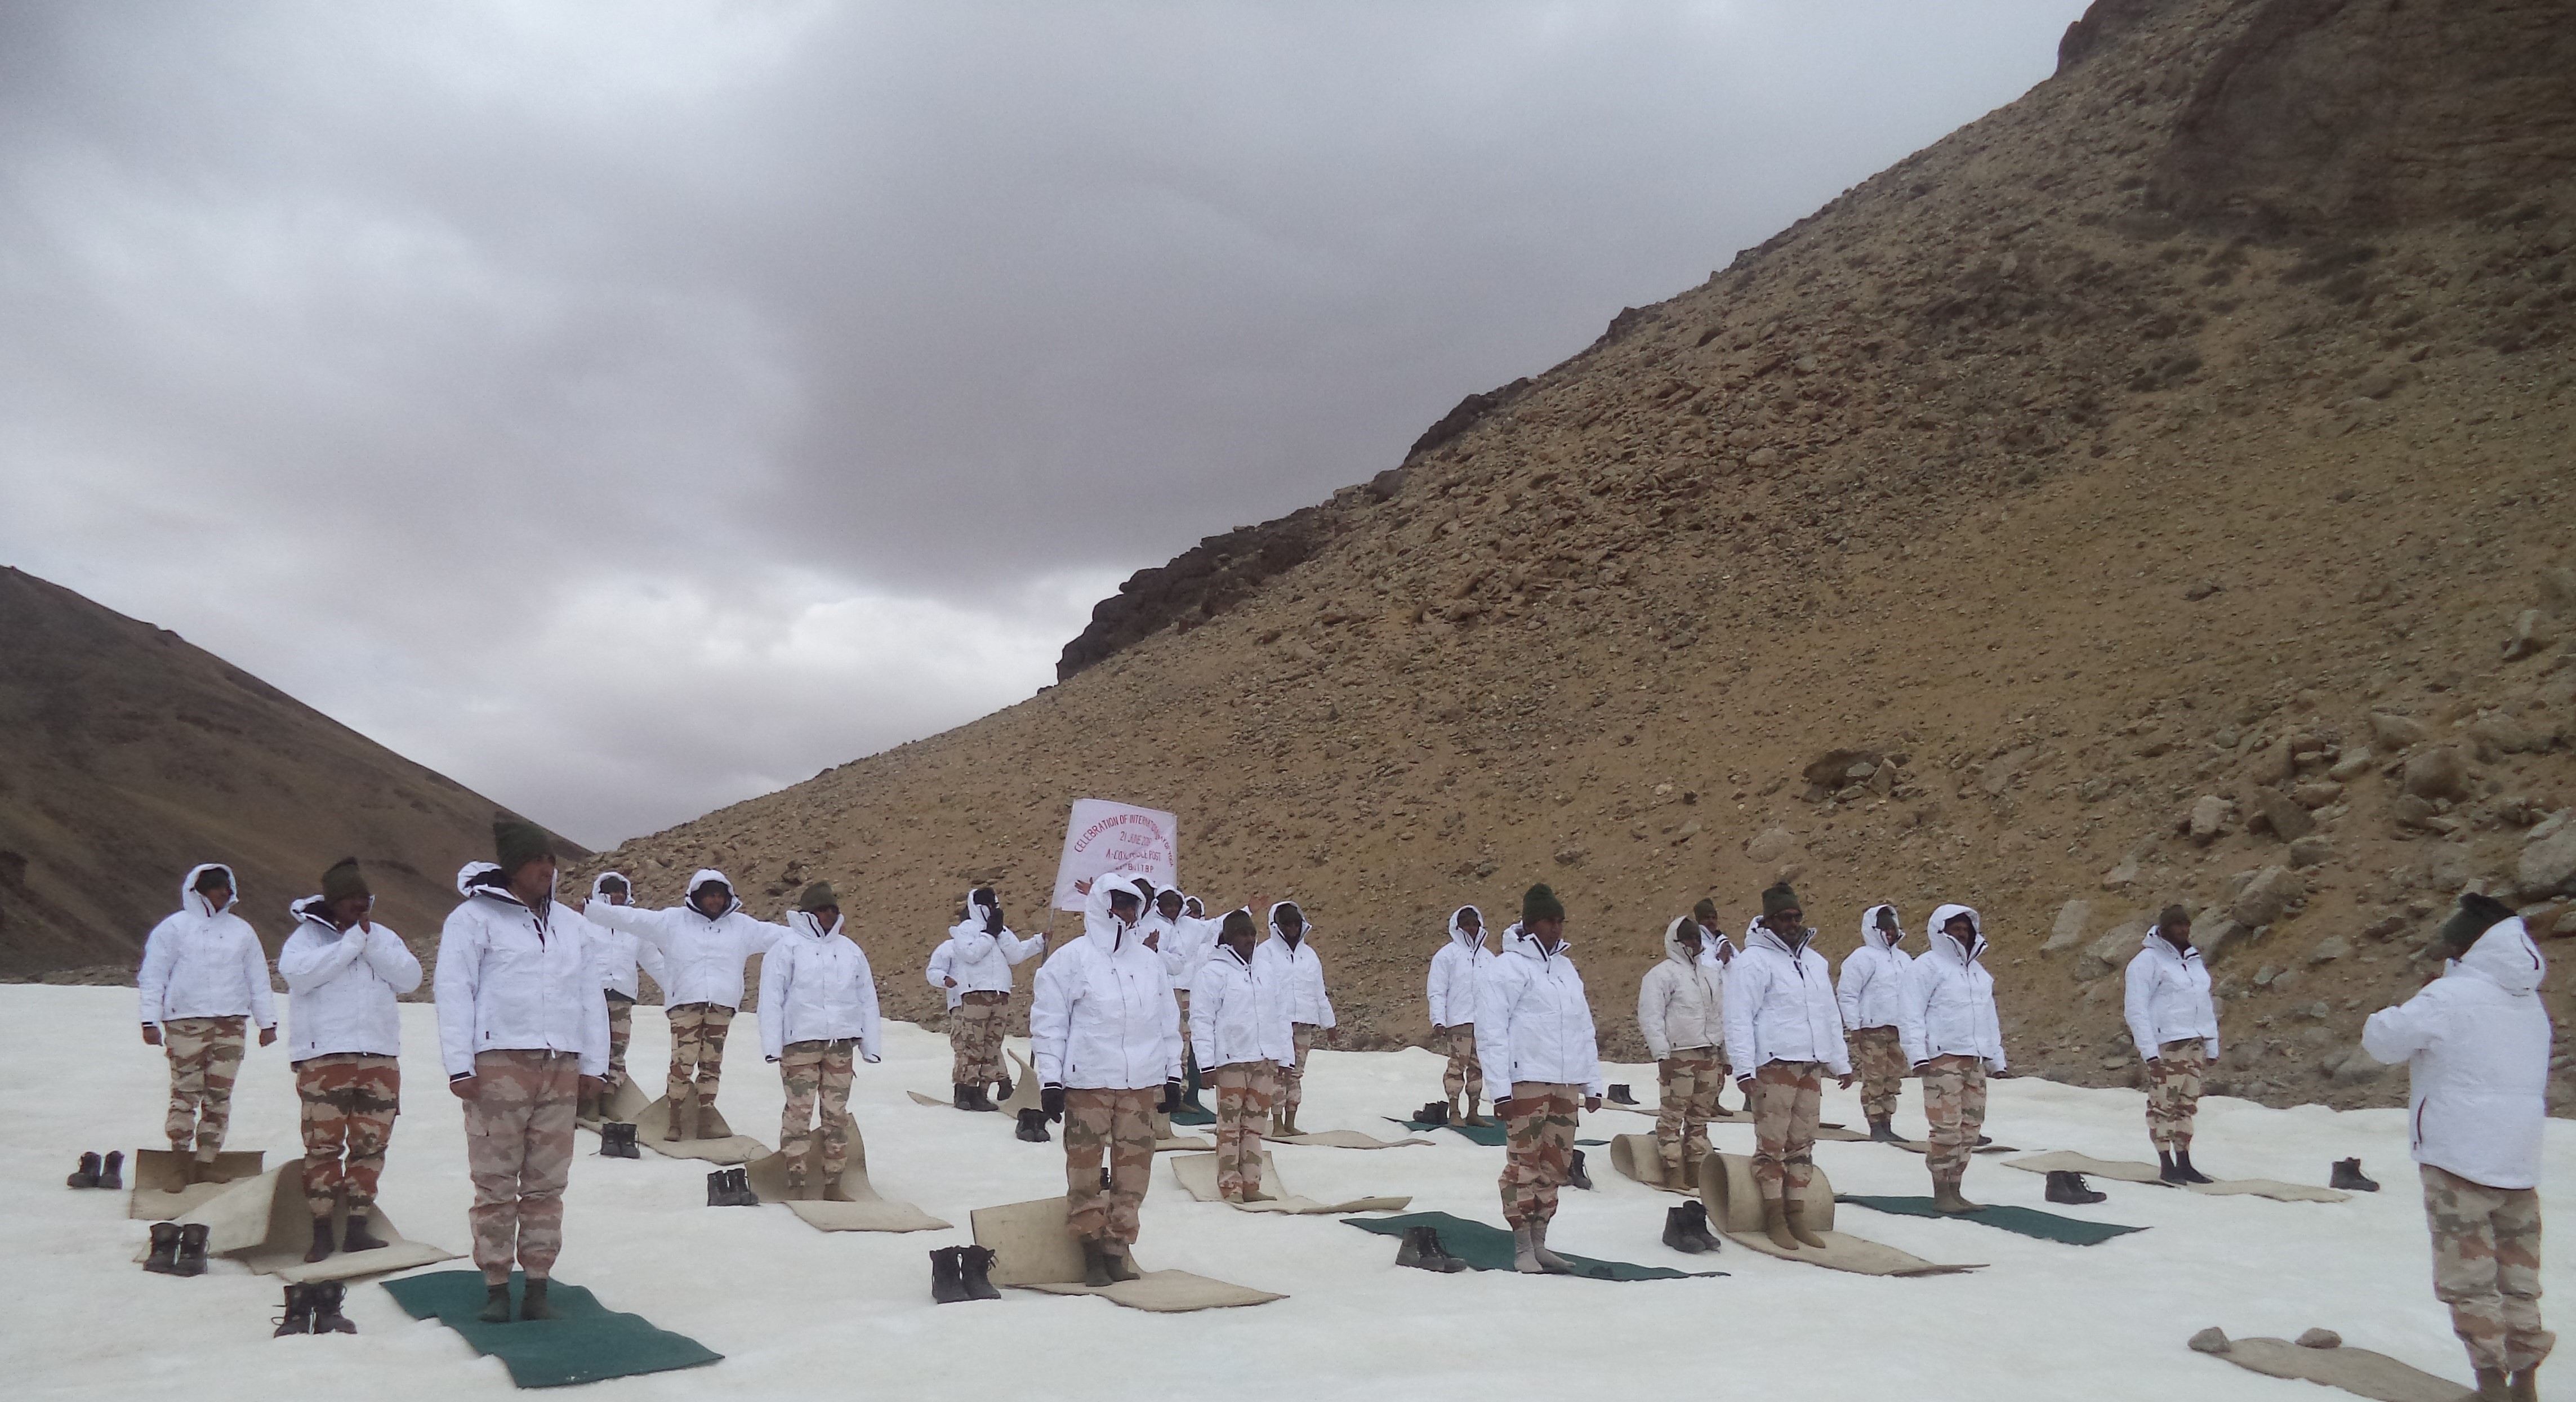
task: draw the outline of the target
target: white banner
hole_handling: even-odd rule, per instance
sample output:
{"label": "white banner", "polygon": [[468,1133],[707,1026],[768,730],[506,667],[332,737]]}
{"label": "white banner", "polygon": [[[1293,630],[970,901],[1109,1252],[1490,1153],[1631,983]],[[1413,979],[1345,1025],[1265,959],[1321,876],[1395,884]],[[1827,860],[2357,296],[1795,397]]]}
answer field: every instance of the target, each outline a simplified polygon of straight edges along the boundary
{"label": "white banner", "polygon": [[1128,872],[1152,879],[1158,887],[1177,885],[1177,821],[1174,814],[1106,800],[1082,799],[1073,802],[1052,900],[1055,910],[1080,912],[1086,899],[1074,886],[1109,872]]}

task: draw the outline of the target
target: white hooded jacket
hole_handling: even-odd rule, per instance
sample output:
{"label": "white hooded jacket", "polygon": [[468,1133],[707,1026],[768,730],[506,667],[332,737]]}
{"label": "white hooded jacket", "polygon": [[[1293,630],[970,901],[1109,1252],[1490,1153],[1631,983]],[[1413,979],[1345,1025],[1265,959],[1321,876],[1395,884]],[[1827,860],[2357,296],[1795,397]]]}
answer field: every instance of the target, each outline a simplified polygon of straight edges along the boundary
{"label": "white hooded jacket", "polygon": [[2447,965],[2444,975],[2403,1004],[2372,1014],[2363,1028],[2362,1046],[2381,1063],[2408,1062],[2411,1082],[2410,1133],[2414,1159],[2488,1187],[2511,1190],[2536,1187],[2540,1173],[2552,1027],[2539,993],[2547,964],[2519,918],[2510,918],[2488,928],[2462,958]]}
{"label": "white hooded jacket", "polygon": [[549,1050],[577,1055],[581,1076],[604,1077],[608,1060],[608,1008],[598,980],[600,928],[558,901],[545,901],[542,912],[530,909],[500,884],[472,884],[472,894],[451,913],[443,926],[433,980],[443,1065],[451,1079],[474,1074],[478,1054],[498,1050]]}
{"label": "white hooded jacket", "polygon": [[[182,908],[158,923],[148,936],[138,980],[140,1021],[154,1028],[173,1018],[247,1017],[263,1030],[277,1025],[267,958],[254,929],[231,911],[239,903],[238,886],[230,867],[220,864],[200,864],[182,879]],[[234,894],[219,908],[194,889],[200,875],[221,870]]]}
{"label": "white hooded jacket", "polygon": [[[1977,911],[1958,904],[1937,906],[1931,921],[1930,949],[1912,962],[1899,1030],[1900,1044],[1909,1062],[1918,1066],[1939,1055],[1966,1055],[1982,1059],[1990,1072],[2007,1069],[1991,977],[1980,961],[1986,948]],[[1970,919],[1974,940],[1965,947],[1943,929],[1955,915]]]}
{"label": "white hooded jacket", "polygon": [[[785,927],[757,920],[746,913],[737,894],[724,912],[711,920],[687,903],[656,910],[596,902],[584,912],[592,922],[609,929],[634,935],[657,947],[670,976],[663,980],[666,1008],[703,1003],[737,1010],[743,998],[746,964],[753,955],[763,953],[789,933]],[[735,889],[722,872],[703,868],[692,875],[687,890],[691,896],[710,883],[721,884],[729,893]]]}
{"label": "white hooded jacket", "polygon": [[1813,946],[1813,931],[1808,929],[1795,949],[1777,933],[1757,922],[1748,932],[1744,948],[1727,964],[1724,991],[1727,1058],[1737,1079],[1751,1077],[1771,1061],[1820,1062],[1837,1076],[1850,1074],[1850,1064],[1828,962]]}
{"label": "white hooded jacket", "polygon": [[1147,1090],[1181,1078],[1184,1064],[1177,1003],[1160,955],[1144,946],[1136,929],[1110,914],[1108,895],[1113,880],[1125,884],[1123,877],[1097,879],[1086,899],[1083,934],[1049,956],[1034,981],[1030,1020],[1034,1069],[1042,1085],[1060,1085],[1070,1089]]}
{"label": "white hooded jacket", "polygon": [[[986,933],[987,905],[977,903],[971,890],[967,896],[968,918],[951,927],[948,938],[932,953],[925,974],[928,984],[943,991],[948,1009],[955,1010],[967,992],[1011,992],[1014,985],[1013,967],[1045,949],[1046,935],[1019,937],[1005,926],[997,933]],[[952,977],[956,986],[947,986]]]}
{"label": "white hooded jacket", "polygon": [[1272,980],[1292,1022],[1329,1029],[1336,1026],[1335,1013],[1326,990],[1325,978],[1320,959],[1313,948],[1314,922],[1307,920],[1297,943],[1292,946],[1281,932],[1276,915],[1288,902],[1274,903],[1269,912],[1269,937],[1255,949],[1254,967]]}
{"label": "white hooded jacket", "polygon": [[2124,978],[2124,1015],[2140,1057],[2157,1061],[2163,1043],[2190,1038],[2203,1039],[2205,1055],[2214,1061],[2220,1052],[2218,1021],[2212,994],[2212,980],[2198,949],[2178,953],[2157,927],[2149,929],[2140,952],[2127,965]]}
{"label": "white hooded jacket", "polygon": [[1278,990],[1262,977],[1252,962],[1240,957],[1221,942],[1197,973],[1191,987],[1190,1030],[1197,1062],[1203,1072],[1229,1065],[1267,1061],[1287,1068],[1296,1062],[1292,1024]]}
{"label": "white hooded jacket", "polygon": [[837,919],[827,931],[812,913],[799,910],[788,914],[788,933],[765,952],[760,984],[759,1021],[764,1054],[770,1062],[779,1060],[788,1045],[796,1042],[854,1040],[865,1062],[879,1062],[880,1005],[870,965],[862,949],[842,933],[843,922]]}
{"label": "white hooded jacket", "polygon": [[1150,910],[1139,927],[1139,933],[1157,934],[1157,949],[1177,987],[1185,990],[1191,988],[1200,970],[1213,955],[1221,932],[1222,922],[1189,915],[1185,912],[1168,918]]}
{"label": "white hooded jacket", "polygon": [[330,1054],[400,1055],[398,995],[418,989],[424,976],[420,965],[399,936],[388,926],[363,921],[344,932],[330,924],[324,899],[317,895],[293,903],[297,926],[281,949],[277,967],[290,992],[287,1044],[290,1064]]}
{"label": "white hooded jacket", "polygon": [[1725,1039],[1723,969],[1687,951],[1678,936],[1686,925],[1697,932],[1696,922],[1686,915],[1669,923],[1664,936],[1665,958],[1649,969],[1641,981],[1637,1014],[1639,1027],[1653,1058],[1659,1062],[1679,1052],[1721,1047]]}
{"label": "white hooded jacket", "polygon": [[[598,928],[598,945],[601,951],[600,983],[604,991],[631,1001],[640,996],[639,967],[670,997],[665,963],[659,949],[635,935],[592,921]],[[611,878],[627,881],[621,873],[604,872],[594,879],[589,905],[603,909],[611,906],[602,887]],[[628,894],[631,902],[634,887],[628,882]]]}
{"label": "white hooded jacket", "polygon": [[1460,916],[1477,908],[1463,905],[1449,919],[1447,940],[1431,961],[1427,982],[1426,993],[1431,1024],[1436,1028],[1473,1024],[1476,1019],[1479,979],[1496,956],[1484,947],[1481,911],[1478,932],[1471,938],[1461,925]]}
{"label": "white hooded jacket", "polygon": [[1561,1084],[1580,1086],[1588,1097],[1604,1092],[1593,1019],[1583,983],[1563,944],[1548,953],[1516,923],[1503,932],[1502,950],[1481,973],[1475,1025],[1477,1050],[1490,1094],[1498,1105],[1514,1097],[1516,1085]]}
{"label": "white hooded jacket", "polygon": [[1876,927],[1877,912],[1894,908],[1883,904],[1870,907],[1862,916],[1862,944],[1844,959],[1837,982],[1837,1002],[1842,1021],[1847,1029],[1894,1027],[1899,1023],[1904,988],[1913,958],[1895,945],[1904,937],[1900,927],[1893,938]]}

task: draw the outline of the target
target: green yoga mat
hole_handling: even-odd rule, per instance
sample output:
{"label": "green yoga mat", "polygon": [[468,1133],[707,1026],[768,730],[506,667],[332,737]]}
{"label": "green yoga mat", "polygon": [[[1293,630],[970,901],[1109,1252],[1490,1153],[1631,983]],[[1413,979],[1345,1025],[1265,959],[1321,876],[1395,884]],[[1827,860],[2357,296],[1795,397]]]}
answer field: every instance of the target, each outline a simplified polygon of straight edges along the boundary
{"label": "green yoga mat", "polygon": [[[1515,1271],[1515,1251],[1511,1231],[1438,1211],[1381,1217],[1342,1219],[1344,1223],[1376,1234],[1401,1237],[1410,1227],[1429,1226],[1438,1232],[1443,1249],[1479,1270]],[[1577,1277],[1619,1281],[1663,1280],[1725,1276],[1723,1271],[1688,1271],[1593,1259],[1558,1251],[1575,1269]]]}
{"label": "green yoga mat", "polygon": [[[384,1288],[416,1319],[434,1318],[457,1331],[478,1353],[499,1358],[519,1388],[545,1388],[706,1365],[723,1358],[690,1338],[655,1328],[640,1316],[608,1311],[589,1290],[554,1280],[547,1294],[555,1319],[489,1325],[475,1319],[487,1296],[482,1278],[477,1271],[446,1271],[384,1281]],[[524,1292],[524,1274],[513,1274],[513,1311]]]}
{"label": "green yoga mat", "polygon": [[1200,1109],[1192,1109],[1185,1104],[1169,1117],[1172,1124],[1183,1126],[1203,1126],[1215,1124],[1216,1117],[1212,1110]]}
{"label": "green yoga mat", "polygon": [[[2090,1221],[2012,1205],[1988,1205],[1983,1211],[1956,1215],[1955,1220],[1974,1222],[2038,1239],[2086,1247],[2146,1228]],[[1953,1216],[1938,1212],[1929,1197],[1837,1195],[1834,1200],[1892,1214],[1928,1218]]]}
{"label": "green yoga mat", "polygon": [[1441,1129],[1446,1129],[1459,1134],[1480,1145],[1491,1147],[1502,1147],[1505,1142],[1505,1127],[1499,1123],[1478,1127],[1455,1124],[1438,1125],[1414,1120],[1393,1120],[1418,1133]]}

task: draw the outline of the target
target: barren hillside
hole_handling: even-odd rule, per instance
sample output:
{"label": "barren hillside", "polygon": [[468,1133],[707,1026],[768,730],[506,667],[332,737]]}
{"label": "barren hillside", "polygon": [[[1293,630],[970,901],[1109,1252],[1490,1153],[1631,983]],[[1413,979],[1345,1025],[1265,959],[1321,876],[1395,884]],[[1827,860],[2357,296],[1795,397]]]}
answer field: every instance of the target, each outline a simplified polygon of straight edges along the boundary
{"label": "barren hillside", "polygon": [[1280,525],[1140,575],[1067,655],[1067,680],[1025,704],[608,853],[663,900],[701,863],[730,869],[765,909],[814,875],[840,883],[900,1016],[936,1011],[917,970],[968,881],[995,880],[1021,916],[1043,900],[1070,797],[1115,796],[1181,812],[1185,885],[1220,902],[1294,895],[1311,908],[1350,1044],[1419,1039],[1421,970],[1457,902],[1509,914],[1533,879],[1559,887],[1607,1042],[1639,1056],[1630,1008],[1664,921],[1709,894],[1740,924],[1774,875],[1793,873],[1837,958],[1869,902],[1895,901],[1912,929],[1942,899],[1987,913],[2015,1068],[2094,1084],[2132,1074],[2113,972],[2163,901],[2201,907],[2226,1003],[2222,1089],[2274,1102],[2392,1100],[2404,1079],[2340,1064],[2364,1014],[2422,980],[2417,934],[2464,885],[2509,891],[2544,929],[2576,934],[2576,804],[2575,503],[2576,38],[2562,2],[2104,1],[2069,36],[2056,78],[1863,184],[1668,303],[1621,312],[1596,345],[1538,377],[1462,406],[1395,471]]}

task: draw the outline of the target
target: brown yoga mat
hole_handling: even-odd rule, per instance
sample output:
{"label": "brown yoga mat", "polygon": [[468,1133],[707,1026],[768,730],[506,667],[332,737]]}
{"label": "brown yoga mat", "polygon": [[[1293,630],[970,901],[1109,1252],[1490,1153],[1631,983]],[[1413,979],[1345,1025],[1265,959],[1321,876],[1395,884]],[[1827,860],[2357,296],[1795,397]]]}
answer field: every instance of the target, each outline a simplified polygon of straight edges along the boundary
{"label": "brown yoga mat", "polygon": [[1762,1254],[1860,1274],[1907,1277],[1957,1273],[1981,1268],[1981,1264],[1937,1264],[1884,1245],[1833,1230],[1834,1212],[1833,1190],[1822,1167],[1815,1168],[1803,1199],[1807,1225],[1828,1244],[1824,1250],[1805,1248],[1786,1252],[1772,1243],[1764,1229],[1762,1203],[1748,1157],[1719,1153],[1702,1160],[1702,1194],[1712,1226],[1739,1244]]}
{"label": "brown yoga mat", "polygon": [[2230,1339],[2227,1347],[2211,1355],[2252,1371],[2284,1379],[2300,1379],[2340,1389],[2378,1402],[2473,1402],[2474,1390],[2417,1369],[2394,1358],[2368,1350],[2348,1347],[2311,1348],[2278,1338]]}
{"label": "brown yoga mat", "polygon": [[[2101,1160],[2070,1151],[2051,1151],[2007,1161],[2006,1165],[2039,1174],[2063,1170],[2118,1181],[2151,1184],[2161,1183],[2157,1166],[2141,1162]],[[2194,1193],[2213,1196],[2254,1195],[2278,1201],[2334,1203],[2348,1200],[2352,1194],[2339,1190],[2264,1179],[2239,1179],[2181,1186]]]}
{"label": "brown yoga mat", "polygon": [[952,1224],[931,1216],[912,1204],[885,1199],[874,1190],[868,1174],[864,1141],[854,1123],[850,1126],[850,1156],[836,1183],[824,1184],[819,1169],[809,1174],[803,1196],[791,1199],[788,1192],[788,1156],[778,1152],[766,1154],[746,1165],[746,1182],[764,1203],[781,1203],[810,1225],[822,1231],[906,1232],[949,1229]]}
{"label": "brown yoga mat", "polygon": [[[308,1263],[302,1259],[312,1243],[312,1217],[302,1190],[301,1157],[259,1176],[231,1183],[195,1210],[175,1220],[208,1226],[208,1255],[240,1258],[256,1273],[276,1276],[290,1283],[341,1280],[394,1272],[456,1258],[459,1254],[405,1238],[379,1207],[370,1211],[370,1232],[389,1244],[379,1249],[356,1253],[336,1252],[320,1262]],[[344,1206],[334,1212],[334,1240],[344,1233],[347,1214]],[[148,1242],[134,1258],[139,1262],[150,1254]]]}
{"label": "brown yoga mat", "polygon": [[734,1132],[718,1109],[712,1106],[701,1108],[698,1115],[699,1138],[673,1141],[663,1137],[670,1124],[670,1107],[667,1097],[652,1101],[633,1121],[637,1127],[635,1144],[667,1157],[694,1159],[722,1165],[743,1165],[771,1150],[756,1138]]}
{"label": "brown yoga mat", "polygon": [[129,1220],[160,1221],[177,1219],[218,1197],[232,1184],[260,1176],[264,1170],[264,1151],[220,1153],[212,1164],[199,1169],[203,1180],[175,1193],[166,1190],[179,1176],[181,1155],[168,1150],[143,1149],[135,1152],[129,1167]]}
{"label": "brown yoga mat", "polygon": [[988,1278],[996,1285],[1062,1294],[1094,1294],[1126,1307],[1153,1312],[1181,1312],[1262,1304],[1287,1297],[1179,1271],[1142,1271],[1140,1279],[1099,1289],[1085,1285],[1081,1251],[1067,1230],[1067,1200],[1059,1197],[974,1210],[970,1218],[975,1242],[996,1253]]}
{"label": "brown yoga mat", "polygon": [[[1411,1202],[1410,1196],[1375,1196],[1328,1204],[1288,1192],[1271,1156],[1262,1154],[1262,1190],[1272,1195],[1272,1200],[1232,1204],[1242,1211],[1302,1215],[1404,1210]],[[1199,1202],[1221,1202],[1215,1153],[1176,1155],[1171,1162],[1177,1182]]]}

